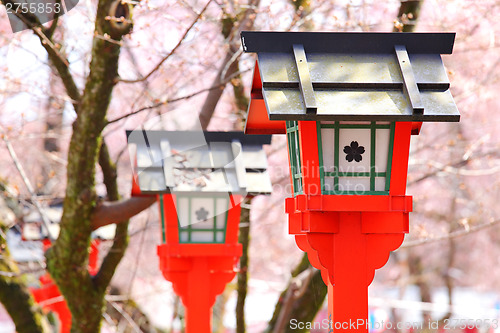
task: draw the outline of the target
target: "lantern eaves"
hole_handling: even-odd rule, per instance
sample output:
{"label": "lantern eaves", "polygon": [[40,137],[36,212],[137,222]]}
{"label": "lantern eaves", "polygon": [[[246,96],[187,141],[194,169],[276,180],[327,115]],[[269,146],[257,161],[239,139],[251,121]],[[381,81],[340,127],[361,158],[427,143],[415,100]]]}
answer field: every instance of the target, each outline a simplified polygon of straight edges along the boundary
{"label": "lantern eaves", "polygon": [[214,194],[221,193],[257,195],[271,193],[272,188],[267,169],[267,160],[262,145],[270,143],[271,135],[246,136],[243,132],[210,132],[188,131],[138,131],[127,131],[128,145],[137,162],[134,172],[141,192],[145,194],[180,193],[195,193]]}
{"label": "lantern eaves", "polygon": [[[255,68],[251,106],[263,99],[269,120],[292,120],[407,121],[416,122],[437,121],[444,122],[459,121],[460,116],[449,89],[450,84],[440,55],[452,53],[455,33],[329,33],[307,32],[241,32],[244,52],[257,52],[257,64]],[[255,107],[248,112],[263,111]],[[261,78],[256,85],[255,78]],[[248,119],[253,119],[249,113]]]}

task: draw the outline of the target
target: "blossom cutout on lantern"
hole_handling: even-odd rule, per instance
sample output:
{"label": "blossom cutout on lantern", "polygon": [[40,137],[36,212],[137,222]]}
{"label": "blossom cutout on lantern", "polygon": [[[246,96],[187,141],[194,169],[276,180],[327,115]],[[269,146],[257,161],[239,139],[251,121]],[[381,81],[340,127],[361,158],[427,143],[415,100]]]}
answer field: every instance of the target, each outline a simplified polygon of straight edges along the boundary
{"label": "blossom cutout on lantern", "polygon": [[365,152],[365,148],[364,147],[359,145],[357,141],[351,141],[350,146],[345,146],[343,150],[346,155],[346,159],[348,162],[352,162],[354,160],[359,163],[362,159],[361,155]]}
{"label": "blossom cutout on lantern", "polygon": [[198,221],[206,221],[208,217],[209,212],[202,207],[199,210],[195,211],[196,217]]}

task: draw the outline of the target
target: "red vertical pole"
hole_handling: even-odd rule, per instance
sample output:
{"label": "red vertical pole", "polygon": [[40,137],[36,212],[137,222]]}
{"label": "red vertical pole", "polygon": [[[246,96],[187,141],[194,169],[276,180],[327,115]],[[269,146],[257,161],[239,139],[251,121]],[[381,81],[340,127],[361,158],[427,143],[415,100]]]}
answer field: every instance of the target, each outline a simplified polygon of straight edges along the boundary
{"label": "red vertical pole", "polygon": [[361,229],[361,213],[340,213],[339,233],[335,235],[335,240],[333,244],[333,250],[335,254],[334,267],[334,280],[333,285],[330,285],[328,291],[328,306],[332,323],[333,332],[351,332],[368,333],[368,294],[366,252],[366,235],[362,234]]}
{"label": "red vertical pole", "polygon": [[52,306],[52,310],[57,313],[60,323],[60,333],[69,333],[71,329],[71,321],[72,323],[71,313],[68,307],[65,302],[66,301],[62,301],[57,303]]}
{"label": "red vertical pole", "polygon": [[186,333],[211,333],[212,317],[212,308],[210,290],[210,272],[207,263],[207,258],[199,257],[194,257],[192,263],[193,265],[188,276],[188,286],[187,297],[185,306],[186,312]]}

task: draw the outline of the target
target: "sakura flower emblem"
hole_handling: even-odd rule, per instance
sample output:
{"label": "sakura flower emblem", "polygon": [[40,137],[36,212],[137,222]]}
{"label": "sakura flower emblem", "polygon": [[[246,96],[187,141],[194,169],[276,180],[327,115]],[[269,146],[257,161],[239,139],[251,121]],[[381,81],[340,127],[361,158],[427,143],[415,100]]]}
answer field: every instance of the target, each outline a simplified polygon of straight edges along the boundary
{"label": "sakura flower emblem", "polygon": [[345,146],[343,150],[346,155],[346,157],[345,157],[348,162],[352,162],[353,160],[359,163],[362,159],[362,155],[365,151],[364,147],[359,145],[357,141],[351,141],[350,146]]}
{"label": "sakura flower emblem", "polygon": [[195,211],[196,217],[198,221],[206,221],[208,217],[209,213],[204,207],[201,207],[199,210]]}

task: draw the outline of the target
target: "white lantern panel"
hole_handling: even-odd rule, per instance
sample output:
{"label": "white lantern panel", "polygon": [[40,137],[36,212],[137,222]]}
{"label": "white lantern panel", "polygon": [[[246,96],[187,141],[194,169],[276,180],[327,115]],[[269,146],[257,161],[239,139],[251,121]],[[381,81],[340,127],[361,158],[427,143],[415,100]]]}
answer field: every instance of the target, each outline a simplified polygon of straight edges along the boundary
{"label": "white lantern panel", "polygon": [[338,188],[338,192],[346,192],[344,191],[355,192],[361,194],[364,192],[370,191],[370,177],[339,177]]}
{"label": "white lantern panel", "polygon": [[188,232],[182,232],[181,231],[180,236],[179,242],[181,243],[185,243],[188,242],[188,238],[189,236]]}
{"label": "white lantern panel", "polygon": [[376,129],[376,141],[375,139],[376,144],[375,151],[375,172],[386,172],[387,170],[388,156],[390,144],[390,129]]}
{"label": "white lantern panel", "polygon": [[328,192],[331,192],[335,190],[334,187],[334,177],[325,177],[324,180],[324,190]]}
{"label": "white lantern panel", "polygon": [[217,231],[216,237],[216,241],[217,243],[221,243],[225,242],[225,233],[221,231],[219,231],[218,233]]}
{"label": "white lantern panel", "polygon": [[214,241],[214,233],[211,231],[196,231],[191,233],[191,241],[189,242],[198,243],[213,243]]}
{"label": "white lantern panel", "polygon": [[196,197],[191,199],[191,208],[190,212],[191,218],[191,227],[197,229],[213,229],[213,220],[215,211],[214,210],[215,203],[213,198]]}
{"label": "white lantern panel", "polygon": [[220,199],[216,199],[216,216],[217,214],[216,221],[216,225],[217,229],[225,229],[227,212],[229,208],[229,201],[228,199],[224,199],[218,198]]}
{"label": "white lantern panel", "polygon": [[323,162],[323,167],[325,172],[334,172],[335,170],[334,156],[335,144],[335,129],[331,128],[322,128],[321,131],[322,148]]}
{"label": "white lantern panel", "polygon": [[189,223],[189,199],[184,197],[180,197],[177,201],[177,206],[176,208],[180,226],[183,227],[187,226]]}
{"label": "white lantern panel", "polygon": [[385,191],[386,182],[386,178],[384,177],[375,177],[375,191]]}
{"label": "white lantern panel", "polygon": [[364,129],[339,128],[339,172],[370,172],[371,146],[371,130],[368,128]]}

